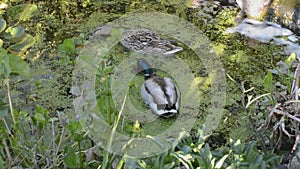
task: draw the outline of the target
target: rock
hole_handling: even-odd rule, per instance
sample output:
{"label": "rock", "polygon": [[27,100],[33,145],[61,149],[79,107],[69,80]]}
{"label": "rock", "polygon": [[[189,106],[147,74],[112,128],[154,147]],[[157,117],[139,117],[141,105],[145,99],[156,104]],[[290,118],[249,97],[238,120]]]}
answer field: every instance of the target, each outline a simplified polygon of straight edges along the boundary
{"label": "rock", "polygon": [[299,169],[300,168],[300,164],[298,160],[299,157],[300,159],[300,151],[296,154],[297,155],[293,157],[289,164],[288,168],[291,169]]}
{"label": "rock", "polygon": [[248,18],[262,18],[267,11],[268,8],[267,8],[271,1],[271,0],[237,0],[236,1],[238,5],[241,9],[243,13],[245,13]]}
{"label": "rock", "polygon": [[275,23],[269,22],[263,22],[252,19],[244,19],[238,26],[231,28],[227,29],[226,32],[227,33],[234,33],[238,32],[246,36],[266,43],[271,41],[274,37],[281,36],[288,36],[293,34],[293,32],[288,29],[284,28],[283,28],[279,25]]}
{"label": "rock", "polygon": [[[285,47],[284,54],[290,55],[292,53],[296,53],[299,58],[300,56],[300,47],[297,43],[298,41],[298,37],[294,35],[292,31],[288,29],[284,28],[277,24],[272,22],[263,22],[252,19],[245,19],[237,26],[232,28],[228,28],[225,33],[239,33],[248,37],[259,41],[265,43],[273,42],[277,45],[284,45]],[[287,35],[287,39],[282,37]]]}
{"label": "rock", "polygon": [[266,16],[266,20],[271,21],[278,23],[279,23],[285,27],[291,29],[295,34],[300,35],[300,10],[299,1],[293,0],[284,0],[286,1],[278,0],[273,0],[272,4],[271,4],[267,14]]}
{"label": "rock", "polygon": [[111,27],[107,25],[103,25],[105,26],[98,26],[95,31],[94,34],[96,36],[103,37],[107,37],[111,35],[110,30],[111,32]]}

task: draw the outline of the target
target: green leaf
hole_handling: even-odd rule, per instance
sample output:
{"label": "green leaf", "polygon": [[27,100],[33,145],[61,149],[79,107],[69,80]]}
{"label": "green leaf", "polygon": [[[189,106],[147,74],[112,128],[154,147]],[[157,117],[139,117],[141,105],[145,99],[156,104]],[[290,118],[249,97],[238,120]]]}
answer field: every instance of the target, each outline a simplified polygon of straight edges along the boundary
{"label": "green leaf", "polygon": [[228,155],[224,155],[216,164],[215,168],[220,169],[218,168],[222,168],[222,167],[224,163],[224,162],[229,155],[227,154]]}
{"label": "green leaf", "polygon": [[204,150],[204,154],[207,159],[207,160],[211,160],[212,159],[212,155],[210,149],[209,144],[206,143],[205,146]]}
{"label": "green leaf", "polygon": [[35,40],[31,35],[27,34],[25,34],[25,35],[22,39],[22,40],[15,44],[10,46],[7,50],[8,50],[13,53],[17,53],[26,51],[29,47],[31,47],[35,44]]}
{"label": "green leaf", "polygon": [[0,39],[0,48],[2,48],[3,44],[4,43],[2,39]]}
{"label": "green leaf", "polygon": [[7,28],[4,34],[4,38],[13,42],[15,42],[20,41],[23,37],[24,36],[26,35],[25,30],[22,26],[19,25],[15,27],[13,26],[11,26]]}
{"label": "green leaf", "polygon": [[24,4],[23,2],[23,4],[12,6],[9,7],[7,11],[7,15],[11,17],[13,19],[11,20],[24,21],[30,19],[33,15],[36,10],[37,12],[37,6],[34,4],[28,4],[30,3]]}
{"label": "green leaf", "polygon": [[8,58],[9,58],[9,65],[11,69],[11,72],[14,73],[25,76],[28,76],[30,74],[30,70],[29,66],[26,62],[16,55],[10,54]]}
{"label": "green leaf", "polygon": [[193,0],[186,0],[185,3],[186,6],[190,8],[194,6],[193,4]]}
{"label": "green leaf", "polygon": [[56,122],[60,120],[56,117],[51,117],[53,118],[49,118],[48,121],[48,122],[52,122],[52,121]]}
{"label": "green leaf", "polygon": [[268,71],[268,72],[264,80],[263,85],[265,89],[269,92],[271,92],[273,89],[272,79],[272,75],[271,71]]}
{"label": "green leaf", "polygon": [[9,56],[6,51],[7,50],[5,50],[2,48],[0,48],[0,76],[4,76],[5,78],[9,76],[11,72],[11,68],[9,64]]}
{"label": "green leaf", "polygon": [[235,154],[242,154],[243,152],[244,146],[242,145],[240,140],[239,139],[235,141],[231,139],[230,138],[231,148]]}
{"label": "green leaf", "polygon": [[68,168],[76,168],[78,167],[80,162],[79,157],[80,156],[76,155],[75,150],[73,148],[69,147],[67,147],[66,150],[67,155],[64,159],[64,162]]}
{"label": "green leaf", "polygon": [[40,122],[41,123],[45,123],[46,121],[46,119],[43,114],[37,113],[36,113],[34,117],[36,121]]}
{"label": "green leaf", "polygon": [[191,152],[192,148],[191,147],[187,145],[183,145],[180,149],[184,154],[187,154]]}
{"label": "green leaf", "polygon": [[171,163],[166,164],[162,167],[165,169],[171,169],[175,168],[175,162],[171,162]]}
{"label": "green leaf", "polygon": [[11,72],[10,67],[8,65],[10,64],[6,64],[3,60],[1,63],[0,61],[0,78],[2,79],[3,78],[7,78]]}
{"label": "green leaf", "polygon": [[267,163],[271,162],[277,159],[280,159],[278,158],[280,157],[275,154],[266,154],[263,158],[263,160]]}
{"label": "green leaf", "polygon": [[63,43],[58,46],[58,50],[68,55],[74,54],[75,50],[75,46],[74,41],[73,39],[65,39]]}
{"label": "green leaf", "polygon": [[74,141],[79,142],[80,142],[85,139],[84,138],[83,134],[75,134],[74,139]]}
{"label": "green leaf", "polygon": [[251,143],[247,144],[244,151],[245,151],[245,158],[248,160],[253,160],[257,155],[258,154],[254,151],[255,147],[254,149],[255,145],[254,142],[249,142]]}
{"label": "green leaf", "polygon": [[[6,117],[8,112],[9,112],[9,104],[7,100],[6,102],[6,99],[2,96],[0,96],[1,97],[3,97],[3,99],[0,99],[0,118],[2,118]],[[1,134],[1,130],[0,128],[0,132]],[[1,68],[1,64],[0,66]],[[0,76],[1,78],[1,74]]]}
{"label": "green leaf", "polygon": [[4,31],[6,27],[6,25],[7,25],[5,20],[1,18],[0,19],[0,33]]}
{"label": "green leaf", "polygon": [[140,161],[140,160],[128,157],[124,159],[125,163],[125,168],[146,168],[147,164],[143,161]]}
{"label": "green leaf", "polygon": [[[0,169],[4,169],[5,167],[4,168],[5,164],[3,159],[0,155]],[[6,167],[8,167],[7,165]]]}
{"label": "green leaf", "polygon": [[259,156],[256,156],[255,160],[251,162],[250,167],[249,165],[249,169],[256,169],[260,168],[260,166],[263,161],[261,160],[263,160],[262,155],[257,155]]}
{"label": "green leaf", "polygon": [[285,62],[289,67],[296,59],[296,54],[295,53],[291,53],[291,54],[285,61]]}
{"label": "green leaf", "polygon": [[111,74],[114,68],[115,67],[110,66],[106,66],[103,71],[107,74]]}
{"label": "green leaf", "polygon": [[69,125],[67,127],[71,132],[73,135],[74,135],[76,131],[83,129],[82,128],[81,124],[77,121],[71,121]]}
{"label": "green leaf", "polygon": [[34,4],[24,4],[23,6],[23,10],[19,15],[19,19],[20,21],[24,21],[31,18],[34,12],[37,11],[37,6]]}
{"label": "green leaf", "polygon": [[202,162],[201,167],[205,168],[209,168],[213,165],[211,164],[215,161],[212,159],[212,155],[208,144],[206,143],[204,148],[200,150],[201,158]]}

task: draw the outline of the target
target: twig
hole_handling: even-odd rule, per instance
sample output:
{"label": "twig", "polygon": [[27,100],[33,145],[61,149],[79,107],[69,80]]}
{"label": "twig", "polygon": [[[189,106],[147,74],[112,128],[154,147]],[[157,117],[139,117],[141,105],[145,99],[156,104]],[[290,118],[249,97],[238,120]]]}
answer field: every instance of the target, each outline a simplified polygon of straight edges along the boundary
{"label": "twig", "polygon": [[62,142],[64,135],[65,128],[63,125],[62,131],[60,135],[60,139],[57,147],[56,150],[55,156],[57,156],[58,153],[61,145],[63,141]]}
{"label": "twig", "polygon": [[5,139],[3,139],[2,142],[4,146],[6,154],[7,154],[7,157],[9,161],[10,162],[14,161],[13,160],[8,146]]}
{"label": "twig", "polygon": [[280,114],[284,116],[286,116],[300,123],[300,119],[286,112],[280,111],[282,110],[274,109],[271,111],[274,112],[278,114]]}
{"label": "twig", "polygon": [[284,133],[290,138],[295,135],[288,134],[290,133],[286,131],[285,126],[284,119],[282,116],[283,121],[282,119],[281,126],[281,128]]}
{"label": "twig", "polygon": [[82,89],[81,93],[79,97],[80,97],[80,101],[79,99],[77,106],[76,104],[75,113],[79,111],[79,107],[82,100],[84,101],[83,94],[84,96],[84,90]]}
{"label": "twig", "polygon": [[296,136],[295,142],[292,149],[293,152],[297,150],[297,148],[300,143],[300,133],[298,132]]}
{"label": "twig", "polygon": [[[242,91],[242,96],[243,94],[242,100],[241,98],[243,108],[245,113],[247,114],[248,120],[252,131],[254,131],[255,124],[254,123],[250,115],[249,114],[248,110],[249,106],[257,100],[263,97],[264,96],[269,95],[269,93],[258,96],[255,98],[253,100],[251,95],[247,95],[246,93],[254,89],[253,87],[247,90],[246,91],[244,85],[245,81],[243,81],[242,83],[241,81],[240,87]],[[256,130],[257,132],[256,137],[260,137],[262,143],[262,148],[264,151],[268,151],[267,150],[265,143],[264,145],[265,141],[264,137],[261,132],[259,132]],[[245,101],[245,96],[247,96],[247,104]]]}
{"label": "twig", "polygon": [[4,118],[2,119],[3,121],[7,131],[10,136],[14,136],[13,135],[10,129],[9,128],[7,123],[5,119]]}
{"label": "twig", "polygon": [[298,91],[299,82],[300,70],[300,63],[299,63],[295,71],[294,75],[294,79],[292,85],[290,97],[293,98],[293,94],[297,99],[294,100],[298,100],[298,94],[295,92]]}
{"label": "twig", "polygon": [[249,99],[246,105],[246,109],[254,102],[259,99],[270,94],[271,93],[268,93],[258,96],[255,98],[251,100],[251,98]]}
{"label": "twig", "polygon": [[5,83],[6,81],[7,91],[9,102],[10,110],[12,118],[14,125],[16,125],[16,122],[15,117],[13,111],[13,106],[11,94],[10,90],[9,79],[7,79],[6,78]]}
{"label": "twig", "polygon": [[55,143],[55,132],[54,119],[51,120],[52,134],[52,142],[51,140],[52,144],[52,150],[53,148],[52,153],[52,164],[51,162],[52,168],[53,168],[57,167],[55,166],[56,162],[55,163],[56,159],[56,155],[55,148],[56,150]]}

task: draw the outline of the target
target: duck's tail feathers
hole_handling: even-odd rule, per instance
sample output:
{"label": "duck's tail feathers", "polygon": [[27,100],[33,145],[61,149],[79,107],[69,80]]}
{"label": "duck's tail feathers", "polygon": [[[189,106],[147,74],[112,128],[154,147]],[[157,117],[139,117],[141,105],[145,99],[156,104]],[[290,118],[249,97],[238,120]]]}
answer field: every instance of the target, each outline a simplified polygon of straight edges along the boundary
{"label": "duck's tail feathers", "polygon": [[177,110],[173,109],[171,110],[165,110],[164,113],[163,113],[159,116],[165,117],[163,118],[168,118],[173,116],[177,114],[179,112]]}

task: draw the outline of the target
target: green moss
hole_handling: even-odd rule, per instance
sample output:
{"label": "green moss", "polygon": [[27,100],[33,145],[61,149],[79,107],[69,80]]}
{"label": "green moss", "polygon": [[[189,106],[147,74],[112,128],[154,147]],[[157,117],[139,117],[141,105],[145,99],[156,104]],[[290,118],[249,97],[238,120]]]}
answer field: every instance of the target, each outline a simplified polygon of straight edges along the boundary
{"label": "green moss", "polygon": [[[247,115],[243,108],[242,99],[247,99],[243,95],[241,89],[241,82],[245,82],[245,89],[254,88],[249,94],[254,95],[264,94],[263,81],[268,69],[272,69],[278,61],[282,59],[280,55],[275,53],[280,51],[279,47],[267,44],[258,43],[236,34],[225,34],[224,30],[234,25],[234,19],[237,14],[237,10],[229,7],[225,8],[218,8],[211,4],[198,9],[188,9],[183,5],[159,3],[144,1],[133,1],[124,0],[120,1],[102,1],[81,3],[77,2],[61,1],[57,3],[49,1],[39,2],[39,15],[35,19],[28,21],[26,28],[30,33],[34,32],[40,43],[28,50],[29,60],[34,73],[28,78],[13,76],[11,80],[12,92],[15,108],[19,110],[26,110],[30,113],[35,111],[36,105],[40,105],[50,111],[50,116],[56,116],[56,111],[63,111],[74,119],[73,99],[69,89],[72,85],[72,73],[75,60],[77,55],[76,51],[80,50],[81,46],[71,46],[73,54],[64,54],[57,52],[57,46],[67,38],[78,36],[80,32],[88,35],[98,26],[116,19],[127,13],[132,12],[161,11],[179,16],[187,19],[199,27],[211,41],[213,47],[220,58],[228,76],[226,84],[226,103],[222,120],[217,123],[218,127],[209,140],[213,148],[227,144],[230,138],[246,141],[252,133],[248,118],[253,118],[256,124],[261,124],[268,113],[264,111],[256,112],[254,105],[249,107]],[[211,78],[205,67],[206,65],[190,50],[183,43],[184,50],[175,55],[190,67],[195,82],[199,88],[200,98],[199,109],[194,110],[198,115],[191,136],[195,136],[198,128],[206,121],[211,103]],[[131,136],[134,130],[133,124],[141,123],[135,137],[143,137],[147,135],[157,135],[171,127],[176,119],[163,119],[159,118],[149,122],[144,122],[148,119],[143,117],[139,119],[130,119],[131,112],[124,112],[124,120],[117,130]],[[142,75],[137,75],[129,82],[129,99],[135,108],[142,111],[150,109],[143,103],[140,93],[140,87],[144,80]],[[98,103],[105,111],[107,105],[106,100],[107,96],[111,96],[111,91],[104,86],[105,71],[100,68],[97,77],[97,95]],[[121,63],[125,58],[130,57],[128,52],[124,51],[120,45],[116,45],[108,56],[109,66],[115,66]],[[1,87],[0,91],[1,97],[0,104],[4,111],[8,110],[5,87]],[[117,111],[113,102],[111,111],[114,117]],[[169,72],[157,72],[161,76],[171,76]],[[146,116],[157,118],[153,113],[149,112]]]}

